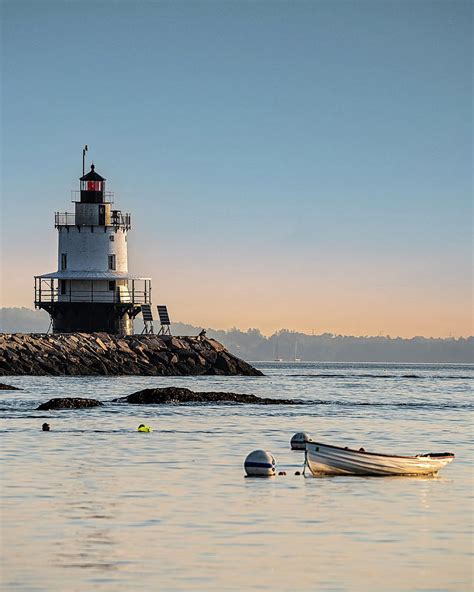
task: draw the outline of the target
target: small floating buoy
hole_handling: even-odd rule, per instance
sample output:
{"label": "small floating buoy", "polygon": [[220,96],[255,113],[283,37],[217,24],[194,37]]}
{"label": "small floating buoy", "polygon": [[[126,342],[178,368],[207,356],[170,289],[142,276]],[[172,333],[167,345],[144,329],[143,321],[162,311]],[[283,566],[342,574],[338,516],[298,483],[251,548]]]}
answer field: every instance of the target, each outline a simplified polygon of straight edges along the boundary
{"label": "small floating buoy", "polygon": [[295,476],[300,476],[301,474],[301,472],[300,471],[296,471],[295,474]]}
{"label": "small floating buoy", "polygon": [[42,426],[42,431],[50,431],[50,424],[46,423],[43,423]]}
{"label": "small floating buoy", "polygon": [[153,431],[151,427],[144,424],[140,424],[137,431],[140,432],[149,433]]}
{"label": "small floating buoy", "polygon": [[245,459],[244,466],[247,476],[269,477],[275,475],[275,459],[269,452],[262,450],[257,450],[250,453]]}
{"label": "small floating buoy", "polygon": [[277,474],[280,476],[286,476],[286,472],[285,471],[281,471]]}
{"label": "small floating buoy", "polygon": [[302,432],[298,432],[291,438],[290,445],[292,450],[305,450],[306,444],[306,442],[311,441],[311,440],[310,436],[306,433]]}

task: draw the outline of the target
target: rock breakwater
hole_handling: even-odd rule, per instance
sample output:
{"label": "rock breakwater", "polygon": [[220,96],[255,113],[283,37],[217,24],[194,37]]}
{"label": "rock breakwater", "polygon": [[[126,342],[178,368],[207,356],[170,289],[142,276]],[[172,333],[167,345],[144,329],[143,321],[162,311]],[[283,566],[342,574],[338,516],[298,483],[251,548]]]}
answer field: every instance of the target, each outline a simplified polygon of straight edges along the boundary
{"label": "rock breakwater", "polygon": [[226,350],[222,344],[212,339],[193,337],[177,337],[150,335],[119,336],[104,333],[40,334],[20,334],[0,334],[0,376],[17,375],[53,376],[68,375],[143,375],[147,376],[200,375],[235,375],[258,376],[263,374],[246,362],[238,358]]}

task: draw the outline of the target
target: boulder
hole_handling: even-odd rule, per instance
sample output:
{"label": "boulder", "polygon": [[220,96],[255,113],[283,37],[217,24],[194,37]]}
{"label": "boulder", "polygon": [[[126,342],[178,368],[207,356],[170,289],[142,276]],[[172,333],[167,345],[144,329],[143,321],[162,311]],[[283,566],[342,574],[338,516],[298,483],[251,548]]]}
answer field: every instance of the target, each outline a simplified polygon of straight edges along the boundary
{"label": "boulder", "polygon": [[48,410],[71,409],[81,409],[95,407],[104,405],[99,401],[94,399],[80,398],[75,398],[71,397],[69,398],[54,398],[40,405],[36,410]]}
{"label": "boulder", "polygon": [[206,404],[221,403],[271,405],[275,404],[284,405],[300,404],[303,402],[299,400],[262,398],[254,395],[243,394],[227,392],[195,392],[189,389],[180,387],[165,387],[163,388],[145,389],[134,393],[125,397],[114,399],[114,402],[125,402],[131,404],[141,405],[158,404],[180,404],[193,403]]}

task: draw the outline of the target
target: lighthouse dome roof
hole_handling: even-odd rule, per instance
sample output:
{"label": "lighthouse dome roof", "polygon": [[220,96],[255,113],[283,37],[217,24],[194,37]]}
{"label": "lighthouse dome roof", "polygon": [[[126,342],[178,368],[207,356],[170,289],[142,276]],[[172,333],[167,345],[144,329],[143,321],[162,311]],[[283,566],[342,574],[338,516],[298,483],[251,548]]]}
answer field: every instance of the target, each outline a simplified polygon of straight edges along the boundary
{"label": "lighthouse dome roof", "polygon": [[95,165],[91,163],[91,171],[80,178],[81,181],[105,181],[106,179],[104,178],[96,172],[95,171]]}

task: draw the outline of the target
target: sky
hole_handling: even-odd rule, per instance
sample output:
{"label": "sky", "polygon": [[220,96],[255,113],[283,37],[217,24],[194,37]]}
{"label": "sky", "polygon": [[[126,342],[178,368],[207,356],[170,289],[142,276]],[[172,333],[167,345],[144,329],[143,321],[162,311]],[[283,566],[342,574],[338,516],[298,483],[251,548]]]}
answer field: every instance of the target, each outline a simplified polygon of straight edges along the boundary
{"label": "sky", "polygon": [[96,1],[29,2],[3,0],[2,5],[1,211],[1,306],[33,306],[33,275],[56,270],[57,236],[53,223],[54,211],[73,211],[70,189],[78,189],[83,145],[115,196],[116,207],[133,214],[129,245],[130,272],[153,277],[154,303],[167,303],[173,320],[218,328],[257,327],[267,334],[284,327],[304,332],[370,335],[458,337],[472,335],[472,3],[457,1],[184,2]]}

